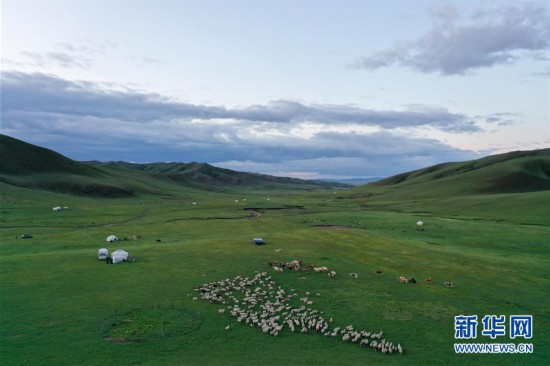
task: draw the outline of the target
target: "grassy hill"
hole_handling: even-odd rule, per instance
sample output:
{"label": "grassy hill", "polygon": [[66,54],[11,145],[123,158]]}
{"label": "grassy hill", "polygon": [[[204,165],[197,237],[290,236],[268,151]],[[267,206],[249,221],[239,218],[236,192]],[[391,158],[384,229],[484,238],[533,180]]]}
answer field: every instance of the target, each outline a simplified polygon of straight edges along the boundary
{"label": "grassy hill", "polygon": [[144,164],[130,163],[121,161],[115,162],[101,162],[93,161],[88,164],[104,168],[122,170],[127,170],[161,174],[171,179],[178,184],[200,188],[216,188],[236,186],[259,187],[271,186],[272,187],[282,187],[286,186],[294,188],[300,188],[300,186],[310,186],[330,188],[349,188],[349,185],[336,182],[329,182],[308,180],[286,177],[277,177],[268,175],[253,173],[248,173],[215,167],[209,164],[196,162],[186,163],[171,162],[169,163],[148,163]]}
{"label": "grassy hill", "polygon": [[16,186],[65,193],[101,197],[125,197],[142,194],[155,194],[168,195],[182,189],[218,191],[246,187],[253,189],[307,190],[325,188],[349,187],[343,184],[313,181],[240,172],[219,168],[203,163],[164,163],[138,164],[122,162],[77,162],[51,150],[33,145],[5,135],[0,135],[0,182]]}
{"label": "grassy hill", "polygon": [[445,197],[461,195],[490,194],[517,193],[550,190],[550,148],[530,151],[518,151],[491,156],[476,160],[458,163],[445,163],[397,175],[360,187],[360,191],[394,196],[421,197]]}
{"label": "grassy hill", "polygon": [[54,151],[27,143],[5,135],[0,135],[0,182],[16,186],[65,193],[94,196],[105,196],[112,197],[129,196],[134,194],[134,190],[124,182],[120,181],[106,171],[81,162],[74,161]]}
{"label": "grassy hill", "polygon": [[371,209],[379,209],[413,213],[424,216],[443,215],[450,218],[463,220],[496,219],[525,224],[544,225],[548,224],[550,201],[550,149],[528,151],[519,151],[495,155],[472,161],[457,163],[445,163],[401,174],[358,187],[345,194],[339,194],[343,198],[352,198]]}
{"label": "grassy hill", "polygon": [[0,173],[3,175],[26,175],[38,173],[59,173],[83,175],[89,176],[99,174],[100,171],[86,164],[74,161],[58,153],[48,149],[30,144],[20,140],[4,135],[0,135],[0,165]]}

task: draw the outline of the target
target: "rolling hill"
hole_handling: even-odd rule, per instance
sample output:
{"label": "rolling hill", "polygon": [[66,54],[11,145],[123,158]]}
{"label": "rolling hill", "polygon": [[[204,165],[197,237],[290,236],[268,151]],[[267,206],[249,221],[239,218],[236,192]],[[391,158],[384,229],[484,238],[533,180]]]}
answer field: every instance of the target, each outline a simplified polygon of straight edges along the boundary
{"label": "rolling hill", "polygon": [[[244,188],[259,189],[308,190],[322,188],[349,188],[349,185],[335,182],[325,182],[241,172],[215,167],[209,164],[196,162],[186,163],[153,163],[139,164],[120,161],[114,162],[80,162],[72,160],[54,151],[27,143],[5,135],[0,135],[0,182],[15,186],[81,195],[105,197],[125,197],[143,193],[154,194],[168,194],[184,189],[220,191]],[[495,155],[476,160],[457,163],[445,163],[401,174],[354,188],[352,194],[364,197],[376,196],[390,201],[415,199],[534,192],[550,190],[550,149],[518,151]]]}
{"label": "rolling hill", "polygon": [[219,168],[206,163],[190,162],[192,163],[179,163],[175,162],[167,163],[150,163],[142,164],[123,162],[101,162],[93,161],[88,163],[93,166],[110,169],[136,171],[160,174],[169,178],[179,184],[201,188],[216,188],[236,186],[254,187],[273,186],[282,185],[296,188],[302,186],[312,186],[328,188],[349,188],[349,185],[336,182],[331,182],[308,180],[286,177],[278,177],[262,174],[241,172],[227,169]]}
{"label": "rolling hill", "polygon": [[476,219],[493,220],[497,219],[512,222],[541,225],[548,224],[550,201],[550,149],[528,151],[518,151],[490,156],[476,160],[458,163],[445,163],[393,176],[386,179],[355,188],[339,196],[353,198],[364,207],[370,209],[378,209],[412,213],[423,216],[443,215],[450,218],[467,220]]}
{"label": "rolling hill", "polygon": [[550,149],[527,151],[517,151],[490,156],[476,160],[457,163],[444,163],[413,171],[400,174],[357,188],[360,192],[413,198],[432,197],[517,193],[532,192],[550,190]]}
{"label": "rolling hill", "polygon": [[20,176],[39,173],[60,173],[82,175],[92,175],[99,174],[100,171],[86,164],[74,161],[58,153],[48,149],[30,144],[20,140],[4,135],[0,135],[0,155],[2,158],[0,161],[0,174]]}
{"label": "rolling hill", "polygon": [[123,162],[80,162],[72,160],[54,151],[33,145],[5,135],[0,135],[0,182],[16,186],[72,194],[103,197],[118,197],[131,196],[142,193],[167,195],[182,189],[223,190],[246,187],[260,189],[307,190],[324,188],[350,187],[344,184],[305,180],[241,172],[219,168],[203,163],[161,163],[139,164]]}

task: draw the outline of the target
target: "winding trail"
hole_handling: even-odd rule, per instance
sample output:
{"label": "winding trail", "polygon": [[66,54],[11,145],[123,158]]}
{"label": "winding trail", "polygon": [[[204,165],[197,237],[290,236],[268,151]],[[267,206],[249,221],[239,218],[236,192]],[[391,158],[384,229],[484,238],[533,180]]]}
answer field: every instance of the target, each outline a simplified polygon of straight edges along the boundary
{"label": "winding trail", "polygon": [[125,220],[120,221],[111,223],[92,225],[77,226],[76,228],[80,229],[97,228],[108,227],[112,226],[116,224],[125,224],[142,218],[148,215],[150,207],[151,206],[148,206],[142,210],[137,216],[131,217]]}

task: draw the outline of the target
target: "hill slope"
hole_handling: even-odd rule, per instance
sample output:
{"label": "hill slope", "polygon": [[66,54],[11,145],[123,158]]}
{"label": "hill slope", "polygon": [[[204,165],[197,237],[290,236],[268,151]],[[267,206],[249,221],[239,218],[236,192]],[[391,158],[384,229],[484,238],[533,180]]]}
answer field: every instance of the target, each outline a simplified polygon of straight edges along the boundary
{"label": "hill slope", "polygon": [[171,179],[175,182],[179,184],[201,188],[216,188],[236,186],[256,187],[269,186],[274,187],[279,186],[283,187],[285,186],[297,188],[301,186],[312,186],[330,188],[340,187],[341,188],[349,188],[349,185],[336,182],[329,182],[308,180],[286,177],[278,177],[262,174],[241,172],[227,169],[219,168],[206,163],[190,162],[192,163],[150,163],[142,164],[123,162],[105,162],[105,163],[93,161],[88,163],[95,166],[105,168],[121,170],[127,170],[161,174]]}
{"label": "hill slope", "polygon": [[24,175],[40,173],[63,173],[83,175],[91,175],[98,174],[99,170],[82,163],[74,161],[58,153],[48,149],[30,144],[20,140],[4,135],[0,135],[0,174],[19,175]]}
{"label": "hill slope", "polygon": [[361,192],[368,192],[395,196],[420,197],[434,197],[451,196],[532,192],[550,190],[550,149],[527,151],[518,151],[485,157],[481,159],[459,163],[445,163],[418,170],[397,175],[357,188]]}
{"label": "hill slope", "polygon": [[0,135],[0,182],[16,186],[65,193],[82,195],[116,197],[133,195],[134,191],[126,185],[119,182],[107,172],[84,163],[72,160],[58,153],[48,149],[30,144],[20,140],[4,135]]}
{"label": "hill slope", "polygon": [[77,162],[51,150],[33,145],[5,135],[0,135],[0,182],[22,187],[48,190],[63,193],[98,196],[130,196],[138,193],[169,194],[185,189],[220,190],[235,187],[253,187],[257,189],[285,189],[289,190],[302,189],[349,187],[343,184],[312,181],[240,172],[219,168],[203,163],[164,163],[138,164],[123,162]]}

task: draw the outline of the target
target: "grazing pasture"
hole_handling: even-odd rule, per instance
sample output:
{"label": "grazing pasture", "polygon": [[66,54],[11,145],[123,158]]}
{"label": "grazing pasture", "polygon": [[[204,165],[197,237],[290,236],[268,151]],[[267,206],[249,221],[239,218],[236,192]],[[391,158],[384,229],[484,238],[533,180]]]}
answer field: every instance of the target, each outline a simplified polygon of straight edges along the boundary
{"label": "grazing pasture", "polygon": [[[157,196],[111,199],[91,199],[17,188],[2,184],[0,223],[0,312],[0,360],[7,365],[69,365],[73,364],[162,365],[258,365],[262,364],[307,365],[531,364],[542,365],[550,359],[550,308],[548,293],[550,286],[550,219],[540,217],[538,204],[516,207],[516,215],[492,207],[506,207],[507,202],[493,203],[485,196],[479,198],[477,209],[451,209],[443,201],[391,202],[376,201],[350,191],[326,191],[302,192],[246,190],[222,193],[187,190],[164,197]],[[292,330],[283,326],[275,336],[232,316],[228,304],[206,301],[195,289],[227,279],[252,277],[265,271],[287,294],[296,293],[292,306],[322,313],[324,332]],[[461,355],[454,353],[454,316],[477,315],[481,318],[485,315],[534,315],[533,354]],[[348,326],[378,334],[403,348],[403,353],[387,354],[354,344],[351,339],[321,334]],[[291,261],[295,259],[338,273],[332,280],[325,272],[286,270],[279,272],[266,264],[270,261]],[[97,258],[98,248],[127,250],[136,262],[107,265]],[[138,236],[138,240],[105,243],[105,238],[113,233],[120,238]],[[501,341],[479,336],[477,342],[522,343],[505,337]],[[253,237],[263,237],[267,244],[258,246],[251,243]],[[398,276],[417,279],[417,283],[395,281]],[[51,208],[61,205],[70,208],[56,213]],[[34,237],[26,240],[15,238],[27,232]],[[417,221],[423,221],[423,231],[417,230]],[[475,207],[474,198],[464,201]],[[549,201],[544,191],[539,197]],[[526,196],[525,202],[538,201]]]}

